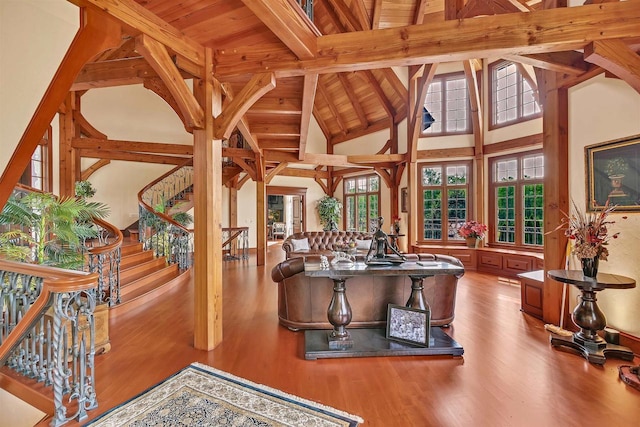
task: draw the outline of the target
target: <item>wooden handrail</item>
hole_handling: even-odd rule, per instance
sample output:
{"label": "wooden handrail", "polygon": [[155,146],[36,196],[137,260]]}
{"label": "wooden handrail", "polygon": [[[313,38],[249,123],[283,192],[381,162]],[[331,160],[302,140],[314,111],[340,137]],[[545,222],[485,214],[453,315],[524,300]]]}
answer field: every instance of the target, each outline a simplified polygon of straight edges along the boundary
{"label": "wooden handrail", "polygon": [[233,232],[227,240],[223,242],[222,246],[223,248],[241,234],[243,231],[248,230],[248,227],[235,227],[233,228],[223,228],[222,231],[228,231]]}
{"label": "wooden handrail", "polygon": [[22,319],[8,335],[0,347],[0,366],[4,365],[14,347],[19,344],[22,338],[33,328],[45,311],[51,305],[53,294],[85,291],[96,288],[98,284],[98,274],[67,270],[54,267],[0,260],[0,270],[44,278],[41,293]]}
{"label": "wooden handrail", "polygon": [[118,228],[111,224],[103,220],[95,218],[93,222],[108,230],[111,235],[115,236],[115,240],[111,243],[101,246],[90,248],[88,251],[93,254],[98,255],[109,252],[114,251],[119,247],[122,246],[123,240],[123,234]]}

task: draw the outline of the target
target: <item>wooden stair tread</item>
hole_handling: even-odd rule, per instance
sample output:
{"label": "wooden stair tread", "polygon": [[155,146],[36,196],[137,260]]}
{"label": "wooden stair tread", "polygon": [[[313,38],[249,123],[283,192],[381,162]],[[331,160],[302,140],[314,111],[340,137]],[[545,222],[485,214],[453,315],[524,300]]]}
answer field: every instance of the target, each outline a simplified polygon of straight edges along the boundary
{"label": "wooden stair tread", "polygon": [[153,251],[148,250],[146,251],[138,252],[121,257],[121,261],[120,268],[122,270],[128,268],[133,265],[152,260],[154,257]]}
{"label": "wooden stair tread", "polygon": [[163,256],[159,258],[154,258],[148,261],[133,265],[121,270],[120,275],[120,281],[122,287],[130,283],[167,266],[166,260]]}
{"label": "wooden stair tread", "polygon": [[123,240],[123,243],[121,247],[121,256],[125,256],[144,251],[143,250],[143,244],[140,242],[134,242],[132,241],[128,242],[124,242]]}
{"label": "wooden stair tread", "polygon": [[121,295],[121,301],[132,298],[141,294],[149,291],[161,285],[179,274],[179,270],[177,264],[172,264],[160,269],[158,269],[149,274],[148,274],[141,278],[121,286],[120,297]]}

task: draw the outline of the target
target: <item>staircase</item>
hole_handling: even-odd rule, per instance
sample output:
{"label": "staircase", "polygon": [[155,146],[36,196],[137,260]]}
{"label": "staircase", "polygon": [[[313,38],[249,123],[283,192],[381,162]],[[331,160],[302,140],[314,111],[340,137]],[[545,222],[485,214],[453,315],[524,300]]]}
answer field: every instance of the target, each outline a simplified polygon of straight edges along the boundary
{"label": "staircase", "polygon": [[125,238],[121,250],[120,276],[121,292],[120,297],[121,303],[110,309],[110,316],[114,317],[122,314],[131,309],[144,305],[154,298],[179,286],[190,279],[190,269],[183,272],[180,271],[177,264],[168,264],[165,257],[155,257],[152,250],[143,250],[143,244],[130,238]]}

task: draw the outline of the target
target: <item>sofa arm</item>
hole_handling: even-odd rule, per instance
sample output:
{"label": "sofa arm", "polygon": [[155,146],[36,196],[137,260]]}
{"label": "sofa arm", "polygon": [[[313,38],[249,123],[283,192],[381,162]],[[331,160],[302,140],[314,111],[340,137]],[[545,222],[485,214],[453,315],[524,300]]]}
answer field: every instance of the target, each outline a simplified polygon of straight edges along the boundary
{"label": "sofa arm", "polygon": [[[449,255],[437,254],[434,255],[436,261],[442,261],[462,267],[464,267],[463,263],[457,258]],[[458,278],[461,278],[464,274],[464,272],[462,273],[454,275]]]}
{"label": "sofa arm", "polygon": [[293,246],[290,240],[291,239],[285,239],[285,240],[282,244],[282,250],[284,250],[287,254],[292,251],[293,251]]}
{"label": "sofa arm", "polygon": [[283,261],[280,263],[273,267],[271,274],[272,280],[277,283],[282,281],[287,278],[304,271],[304,258],[293,258]]}

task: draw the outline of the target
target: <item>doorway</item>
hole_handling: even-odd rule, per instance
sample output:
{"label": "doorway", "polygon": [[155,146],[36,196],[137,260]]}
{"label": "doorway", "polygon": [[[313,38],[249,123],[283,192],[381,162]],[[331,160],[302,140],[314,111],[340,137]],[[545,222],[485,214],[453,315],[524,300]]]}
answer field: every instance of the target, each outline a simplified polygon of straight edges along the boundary
{"label": "doorway", "polygon": [[305,199],[306,195],[306,188],[276,186],[267,186],[267,210],[266,214],[267,234],[267,240],[274,241],[286,239],[291,234],[304,231],[306,219]]}

